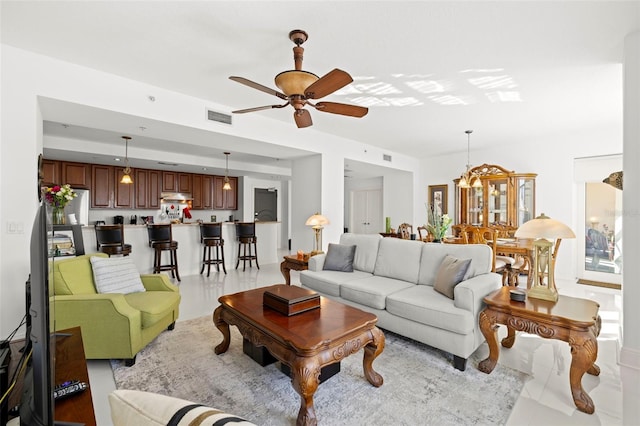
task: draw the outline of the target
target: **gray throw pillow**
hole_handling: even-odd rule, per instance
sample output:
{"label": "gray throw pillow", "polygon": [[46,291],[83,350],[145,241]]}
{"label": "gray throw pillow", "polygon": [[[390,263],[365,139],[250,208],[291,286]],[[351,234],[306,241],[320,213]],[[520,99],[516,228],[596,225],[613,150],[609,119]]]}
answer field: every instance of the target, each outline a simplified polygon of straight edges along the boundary
{"label": "gray throw pillow", "polygon": [[435,290],[452,299],[454,299],[454,287],[462,281],[471,263],[471,259],[459,259],[447,254],[441,264],[435,279],[434,288]]}
{"label": "gray throw pillow", "polygon": [[328,248],[323,267],[323,270],[329,270],[345,272],[353,272],[353,264],[356,247],[355,245],[345,245],[329,243]]}

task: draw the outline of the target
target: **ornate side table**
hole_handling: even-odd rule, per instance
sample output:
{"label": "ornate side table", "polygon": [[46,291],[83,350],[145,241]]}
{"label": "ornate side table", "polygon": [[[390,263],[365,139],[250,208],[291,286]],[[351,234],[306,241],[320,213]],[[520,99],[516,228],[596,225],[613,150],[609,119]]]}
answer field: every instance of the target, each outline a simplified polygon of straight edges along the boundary
{"label": "ornate side table", "polygon": [[280,266],[281,272],[285,279],[285,283],[290,286],[290,270],[300,271],[308,269],[308,257],[301,259],[300,259],[295,255],[285,255],[283,261]]}

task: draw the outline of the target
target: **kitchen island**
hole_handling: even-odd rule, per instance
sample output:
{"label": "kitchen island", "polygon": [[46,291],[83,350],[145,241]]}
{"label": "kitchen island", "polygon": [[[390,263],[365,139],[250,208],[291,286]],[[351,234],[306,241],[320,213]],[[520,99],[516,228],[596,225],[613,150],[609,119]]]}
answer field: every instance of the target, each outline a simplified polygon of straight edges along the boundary
{"label": "kitchen island", "polygon": [[[181,276],[199,274],[202,262],[203,247],[200,241],[200,232],[198,222],[188,224],[172,224],[172,230],[173,240],[178,241],[178,268]],[[130,256],[133,260],[141,274],[152,273],[154,251],[149,247],[147,230],[146,225],[124,225],[124,232],[125,242],[132,245],[132,252]],[[259,265],[280,262],[277,253],[280,222],[257,221],[256,225],[257,247]],[[223,222],[222,233],[224,241],[225,266],[229,270],[234,269],[237,257],[238,247],[234,222]],[[97,251],[95,231],[93,226],[86,226],[82,228],[85,252],[89,254]],[[163,259],[163,263],[168,261],[168,254],[167,259]]]}

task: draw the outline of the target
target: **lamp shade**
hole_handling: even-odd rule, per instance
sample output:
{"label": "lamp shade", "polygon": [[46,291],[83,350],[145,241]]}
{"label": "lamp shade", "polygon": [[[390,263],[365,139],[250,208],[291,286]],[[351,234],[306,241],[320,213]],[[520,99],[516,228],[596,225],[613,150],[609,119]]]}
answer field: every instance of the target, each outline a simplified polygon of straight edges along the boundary
{"label": "lamp shade", "polygon": [[541,238],[553,240],[556,239],[576,238],[574,232],[565,224],[549,217],[543,213],[539,216],[526,222],[518,228],[515,234],[515,238]]}
{"label": "lamp shade", "polygon": [[315,214],[309,217],[305,223],[305,225],[315,227],[321,227],[325,225],[330,223],[328,219],[322,215],[318,213]]}

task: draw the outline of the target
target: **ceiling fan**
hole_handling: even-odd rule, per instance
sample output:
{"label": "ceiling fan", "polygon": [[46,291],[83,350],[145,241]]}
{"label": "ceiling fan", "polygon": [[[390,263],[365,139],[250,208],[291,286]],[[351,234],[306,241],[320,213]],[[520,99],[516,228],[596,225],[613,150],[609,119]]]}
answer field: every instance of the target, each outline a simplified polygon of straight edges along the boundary
{"label": "ceiling fan", "polygon": [[289,38],[297,45],[293,48],[294,56],[295,70],[284,71],[275,76],[275,84],[282,92],[267,87],[242,77],[232,76],[228,78],[234,81],[275,96],[287,102],[281,105],[271,105],[232,111],[232,113],[245,113],[275,108],[283,108],[290,105],[295,109],[294,118],[298,129],[313,125],[310,113],[304,106],[309,105],[319,111],[355,117],[364,117],[368,112],[368,108],[349,104],[330,102],[321,102],[313,103],[309,101],[322,98],[340,89],[353,81],[352,77],[346,72],[336,68],[320,78],[316,75],[310,72],[302,70],[303,53],[305,49],[300,46],[308,39],[308,34],[302,30],[294,30],[289,33]]}

